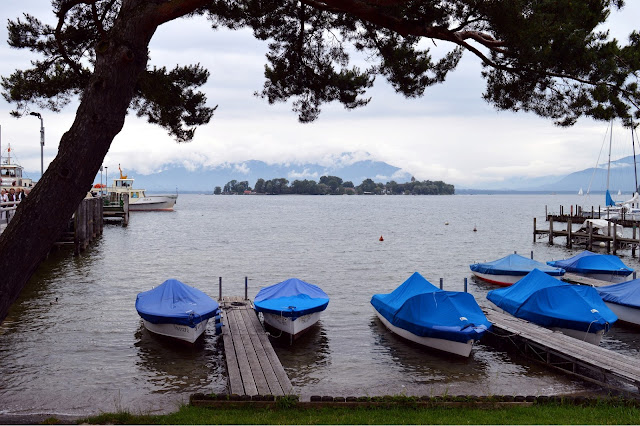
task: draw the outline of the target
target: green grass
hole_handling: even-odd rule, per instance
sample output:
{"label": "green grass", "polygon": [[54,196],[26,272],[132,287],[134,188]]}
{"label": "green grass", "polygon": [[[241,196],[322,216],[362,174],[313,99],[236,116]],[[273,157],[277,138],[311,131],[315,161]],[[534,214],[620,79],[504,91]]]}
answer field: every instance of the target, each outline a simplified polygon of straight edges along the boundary
{"label": "green grass", "polygon": [[637,424],[640,420],[640,408],[623,403],[609,402],[600,402],[594,405],[583,406],[565,404],[546,404],[527,406],[494,407],[489,409],[486,405],[475,407],[458,407],[454,406],[420,407],[408,404],[385,407],[336,407],[310,408],[294,407],[288,408],[247,406],[242,408],[222,407],[208,408],[204,407],[182,406],[177,412],[165,415],[135,415],[124,412],[111,414],[107,413],[79,421],[79,423],[100,424],[305,424],[313,425],[320,424],[603,424]]}

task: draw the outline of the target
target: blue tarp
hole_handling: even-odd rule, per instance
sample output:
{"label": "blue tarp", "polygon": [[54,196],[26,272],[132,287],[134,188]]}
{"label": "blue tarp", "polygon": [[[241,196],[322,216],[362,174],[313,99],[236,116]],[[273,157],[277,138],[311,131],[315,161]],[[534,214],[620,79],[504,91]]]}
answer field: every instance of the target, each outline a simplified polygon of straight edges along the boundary
{"label": "blue tarp", "polygon": [[634,270],[625,265],[616,255],[597,254],[586,250],[581,253],[568,259],[553,261],[548,261],[547,264],[551,266],[564,268],[567,272],[586,273],[606,273],[614,275],[629,276]]}
{"label": "blue tarp", "polygon": [[604,301],[639,309],[640,309],[640,279],[633,280],[596,288],[596,289]]}
{"label": "blue tarp", "polygon": [[486,274],[501,275],[526,275],[534,269],[538,269],[552,276],[562,276],[566,272],[560,268],[548,266],[543,263],[527,258],[517,254],[511,254],[507,256],[491,262],[481,263],[476,263],[469,266],[472,271]]}
{"label": "blue tarp", "polygon": [[291,278],[280,283],[263,288],[259,291],[254,300],[254,307],[257,312],[263,312],[280,315],[294,319],[304,315],[325,310],[329,302],[329,298],[327,294],[317,286],[307,283],[296,278]]}
{"label": "blue tarp", "polygon": [[574,285],[557,280],[536,269],[511,286],[487,292],[487,298],[500,308],[516,317],[547,327],[560,327],[583,331],[596,332],[603,329],[607,331],[613,323],[617,320],[617,316],[606,306],[594,288],[589,286]]}
{"label": "blue tarp", "polygon": [[185,325],[193,328],[197,324],[216,315],[219,309],[218,303],[201,291],[185,284],[175,279],[170,279],[149,291],[138,293],[135,304],[136,309],[142,318],[152,323],[157,324],[167,323]]}
{"label": "blue tarp", "polygon": [[444,339],[464,343],[470,340],[479,340],[491,325],[472,295],[467,293],[446,291],[441,290],[429,282],[420,273],[416,272],[390,294],[376,294],[371,298],[371,303],[378,312],[393,325],[408,331],[418,336]]}

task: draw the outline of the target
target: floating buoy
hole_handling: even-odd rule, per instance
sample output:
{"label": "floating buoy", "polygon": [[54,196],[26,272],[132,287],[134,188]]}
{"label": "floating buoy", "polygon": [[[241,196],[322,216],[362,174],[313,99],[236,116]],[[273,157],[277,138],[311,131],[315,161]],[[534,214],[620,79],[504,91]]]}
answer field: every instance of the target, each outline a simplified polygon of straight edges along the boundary
{"label": "floating buoy", "polygon": [[449,222],[445,222],[445,225],[449,225]]}
{"label": "floating buoy", "polygon": [[473,232],[477,232],[477,229],[474,225]]}
{"label": "floating buoy", "polygon": [[384,241],[382,234],[379,239],[379,241]]}

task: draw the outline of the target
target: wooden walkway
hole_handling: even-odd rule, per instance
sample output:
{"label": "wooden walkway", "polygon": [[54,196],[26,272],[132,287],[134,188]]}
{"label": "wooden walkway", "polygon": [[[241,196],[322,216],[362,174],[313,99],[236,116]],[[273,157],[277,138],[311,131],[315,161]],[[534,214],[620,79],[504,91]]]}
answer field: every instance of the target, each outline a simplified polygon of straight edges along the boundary
{"label": "wooden walkway", "polygon": [[607,286],[615,283],[607,281],[586,277],[571,273],[566,273],[562,276],[562,280],[570,283],[584,285],[588,285],[594,287],[598,287]]}
{"label": "wooden walkway", "polygon": [[640,398],[640,362],[636,359],[565,335],[559,332],[555,332],[493,309],[484,308],[487,317],[493,324],[493,334],[508,340],[528,357],[551,367],[606,387],[616,389]]}
{"label": "wooden walkway", "polygon": [[255,396],[253,395],[290,395],[293,390],[291,383],[278,358],[260,321],[254,311],[251,302],[240,297],[223,297],[220,304],[222,310],[224,350],[229,380],[230,394]]}

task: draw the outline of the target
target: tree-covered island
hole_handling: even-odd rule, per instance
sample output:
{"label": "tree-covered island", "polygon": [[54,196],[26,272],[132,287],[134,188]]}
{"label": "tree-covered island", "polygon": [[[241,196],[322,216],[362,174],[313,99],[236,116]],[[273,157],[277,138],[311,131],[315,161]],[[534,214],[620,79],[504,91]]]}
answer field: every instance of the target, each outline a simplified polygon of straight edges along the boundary
{"label": "tree-covered island", "polygon": [[369,178],[365,179],[360,185],[356,186],[350,181],[344,181],[338,176],[322,176],[318,183],[314,180],[294,180],[289,186],[289,181],[285,178],[278,178],[267,180],[261,178],[257,180],[254,188],[249,187],[249,181],[242,181],[232,180],[226,183],[224,187],[216,186],[214,190],[214,195],[227,194],[264,194],[271,195],[288,194],[311,195],[351,195],[356,194],[361,195],[365,194],[388,195],[453,195],[455,191],[454,185],[439,181],[418,181],[413,178],[408,183],[398,183],[393,180],[385,184],[375,182]]}

